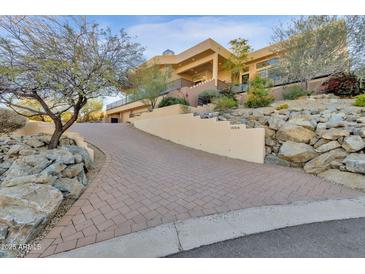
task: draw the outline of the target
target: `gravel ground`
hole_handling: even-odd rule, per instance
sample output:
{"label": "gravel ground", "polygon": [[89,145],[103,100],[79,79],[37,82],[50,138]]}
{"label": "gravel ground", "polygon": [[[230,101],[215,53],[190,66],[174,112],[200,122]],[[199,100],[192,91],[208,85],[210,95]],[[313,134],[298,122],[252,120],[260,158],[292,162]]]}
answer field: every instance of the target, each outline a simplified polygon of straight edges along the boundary
{"label": "gravel ground", "polygon": [[286,100],[276,101],[272,106],[276,107],[283,104],[288,104],[289,108],[299,108],[308,109],[325,107],[330,104],[335,104],[343,106],[351,106],[354,101],[354,99],[338,99],[340,98],[334,99],[309,99],[306,98],[302,99],[290,100]]}

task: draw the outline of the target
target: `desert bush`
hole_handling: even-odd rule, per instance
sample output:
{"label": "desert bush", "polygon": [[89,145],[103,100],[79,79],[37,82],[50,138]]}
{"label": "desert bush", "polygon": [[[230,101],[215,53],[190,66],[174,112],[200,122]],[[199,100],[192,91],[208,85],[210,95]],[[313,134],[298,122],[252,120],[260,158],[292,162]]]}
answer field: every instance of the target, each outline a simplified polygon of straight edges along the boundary
{"label": "desert bush", "polygon": [[288,109],[289,107],[289,105],[285,103],[284,104],[280,104],[280,105],[276,107],[276,110]]}
{"label": "desert bush", "polygon": [[26,118],[15,113],[15,112],[5,109],[1,109],[0,107],[0,134],[7,133],[9,133],[25,126],[26,122]]}
{"label": "desert bush", "polygon": [[230,87],[226,89],[221,91],[220,94],[222,96],[228,97],[234,99],[232,100],[237,100],[236,98],[236,94],[238,94],[234,92],[232,88],[233,87]]}
{"label": "desert bush", "polygon": [[269,87],[270,83],[267,79],[257,76],[251,81],[250,82],[250,86],[245,103],[246,106],[250,108],[255,108],[268,106],[270,104],[274,101],[274,97],[269,93],[268,85]]}
{"label": "desert bush", "polygon": [[158,105],[158,108],[164,107],[177,104],[185,105],[189,105],[189,102],[184,98],[168,97],[164,97]]}
{"label": "desert bush", "polygon": [[198,104],[201,105],[207,104],[211,103],[213,99],[219,97],[220,95],[218,91],[216,90],[206,90],[199,94],[198,99]]}
{"label": "desert bush", "polygon": [[269,96],[267,96],[261,97],[252,95],[248,95],[246,99],[245,104],[248,108],[255,108],[264,107],[269,105],[274,101],[273,97]]}
{"label": "desert bush", "polygon": [[348,97],[356,96],[360,94],[362,92],[361,87],[360,81],[356,76],[356,75],[348,73],[340,73],[342,74],[338,74],[334,75],[328,80],[323,83],[322,84],[320,89],[321,93],[332,93],[337,96]]}
{"label": "desert bush", "polygon": [[286,100],[294,100],[300,97],[305,96],[308,94],[301,85],[295,85],[288,88],[288,89],[283,92],[283,98]]}
{"label": "desert bush", "polygon": [[361,107],[365,107],[365,93],[364,93],[360,95],[357,95],[355,98],[355,102],[352,104],[355,106]]}
{"label": "desert bush", "polygon": [[218,111],[224,111],[238,106],[237,100],[234,99],[226,96],[221,96],[214,99],[213,100],[213,104],[215,104],[215,108],[214,109]]}

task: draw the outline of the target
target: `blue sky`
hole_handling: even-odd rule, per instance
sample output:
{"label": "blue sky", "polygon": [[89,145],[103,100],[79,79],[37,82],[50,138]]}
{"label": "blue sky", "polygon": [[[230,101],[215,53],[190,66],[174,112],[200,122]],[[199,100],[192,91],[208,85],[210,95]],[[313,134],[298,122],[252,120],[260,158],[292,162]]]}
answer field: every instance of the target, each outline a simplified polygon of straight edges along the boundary
{"label": "blue sky", "polygon": [[146,48],[145,57],[148,58],[161,53],[168,48],[178,53],[208,38],[212,38],[222,45],[227,47],[229,41],[238,37],[247,38],[254,49],[259,49],[268,45],[271,41],[272,27],[280,22],[284,23],[290,20],[291,16],[92,16],[90,17],[102,26],[110,26],[115,32],[124,27],[126,31]]}

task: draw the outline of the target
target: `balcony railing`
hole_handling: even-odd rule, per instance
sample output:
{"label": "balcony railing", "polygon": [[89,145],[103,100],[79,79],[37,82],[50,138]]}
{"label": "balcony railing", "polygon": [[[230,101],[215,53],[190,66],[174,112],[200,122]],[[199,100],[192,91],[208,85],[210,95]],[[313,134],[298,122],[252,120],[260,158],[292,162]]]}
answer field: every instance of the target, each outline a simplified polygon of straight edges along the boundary
{"label": "balcony railing", "polygon": [[167,85],[167,89],[160,94],[163,95],[176,90],[180,89],[184,87],[190,87],[194,85],[194,82],[181,78],[168,83]]}
{"label": "balcony railing", "polygon": [[249,87],[249,84],[237,84],[239,85],[235,85],[232,87],[232,91],[236,93],[247,92]]}
{"label": "balcony railing", "polygon": [[[180,89],[184,87],[190,87],[194,85],[195,84],[191,81],[182,78],[174,81],[172,81],[167,84],[167,88],[165,91],[161,92],[161,95],[164,95],[169,93],[170,92]],[[106,107],[106,111],[107,110],[121,106],[125,105],[132,102],[137,101],[133,95],[127,95],[126,97],[117,101],[107,105]]]}
{"label": "balcony railing", "polygon": [[137,101],[131,96],[127,95],[127,96],[119,100],[109,104],[106,106],[106,110],[108,110],[114,108],[130,103],[134,101]]}

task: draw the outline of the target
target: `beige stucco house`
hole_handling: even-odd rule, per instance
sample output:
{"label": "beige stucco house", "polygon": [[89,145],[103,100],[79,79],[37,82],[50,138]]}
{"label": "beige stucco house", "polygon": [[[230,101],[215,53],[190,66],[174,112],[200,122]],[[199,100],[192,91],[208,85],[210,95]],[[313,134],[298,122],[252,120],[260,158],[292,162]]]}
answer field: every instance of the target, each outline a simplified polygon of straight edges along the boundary
{"label": "beige stucco house", "polygon": [[[232,76],[231,72],[225,68],[224,64],[232,53],[227,49],[212,39],[208,39],[178,54],[174,54],[172,50],[166,50],[162,55],[156,56],[147,61],[145,65],[160,65],[160,67],[169,66],[172,70],[171,78],[167,90],[163,92],[163,95],[183,97],[187,99],[192,106],[198,105],[198,95],[205,90],[222,90],[231,82]],[[240,91],[245,92],[248,87],[248,82],[257,74],[270,79],[274,85],[273,92],[276,97],[280,97],[282,88],[277,84],[280,84],[280,77],[278,72],[275,68],[278,56],[274,53],[273,46],[269,46],[249,53],[247,64],[247,70],[239,75]],[[142,113],[148,110],[148,106],[141,101],[137,101],[131,102],[126,98],[107,106],[106,115],[107,121],[115,123],[128,121],[129,118]],[[310,84],[312,89],[319,85],[322,81],[314,82]]]}

